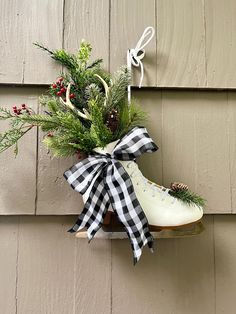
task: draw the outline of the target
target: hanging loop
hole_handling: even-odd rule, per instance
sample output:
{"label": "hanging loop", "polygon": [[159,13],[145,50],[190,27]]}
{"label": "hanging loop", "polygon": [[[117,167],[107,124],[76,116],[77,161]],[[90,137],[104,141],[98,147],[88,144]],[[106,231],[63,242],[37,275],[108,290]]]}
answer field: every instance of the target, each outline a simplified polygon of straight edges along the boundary
{"label": "hanging loop", "polygon": [[135,48],[129,49],[127,52],[127,66],[130,71],[131,71],[131,69],[132,65],[136,67],[140,67],[141,73],[139,84],[139,88],[141,88],[144,75],[144,69],[142,61],[145,55],[145,52],[144,47],[151,41],[155,34],[155,31],[153,27],[149,26],[144,31]]}

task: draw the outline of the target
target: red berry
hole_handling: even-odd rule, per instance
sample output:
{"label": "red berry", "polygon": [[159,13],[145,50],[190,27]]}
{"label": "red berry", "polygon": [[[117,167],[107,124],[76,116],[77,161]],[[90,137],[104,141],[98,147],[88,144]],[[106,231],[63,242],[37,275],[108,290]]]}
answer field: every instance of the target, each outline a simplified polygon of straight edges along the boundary
{"label": "red berry", "polygon": [[19,112],[18,111],[17,108],[14,108],[13,111],[15,113]]}
{"label": "red berry", "polygon": [[61,77],[57,80],[60,82],[64,81],[63,80],[63,77]]}
{"label": "red berry", "polygon": [[13,110],[17,109],[17,106],[14,105],[12,108],[13,108]]}
{"label": "red berry", "polygon": [[26,106],[27,105],[23,104],[21,105],[24,110],[26,107]]}
{"label": "red berry", "polygon": [[73,93],[72,93],[68,96],[71,98],[75,98],[75,94]]}
{"label": "red berry", "polygon": [[51,132],[46,135],[49,137],[53,137],[53,134]]}
{"label": "red berry", "polygon": [[62,94],[61,90],[60,92],[59,90],[56,94],[58,95],[56,96],[61,96]]}
{"label": "red berry", "polygon": [[53,84],[52,87],[52,88],[56,89],[54,88],[57,88],[57,84]]}
{"label": "red berry", "polygon": [[63,86],[60,91],[63,93],[67,92],[66,91],[66,90]]}

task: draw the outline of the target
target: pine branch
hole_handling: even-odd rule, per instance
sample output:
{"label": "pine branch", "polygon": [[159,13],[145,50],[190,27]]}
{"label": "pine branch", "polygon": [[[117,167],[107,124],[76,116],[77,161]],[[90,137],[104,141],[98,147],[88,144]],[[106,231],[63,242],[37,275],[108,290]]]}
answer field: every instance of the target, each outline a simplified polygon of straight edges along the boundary
{"label": "pine branch", "polygon": [[206,202],[206,200],[199,195],[191,191],[187,190],[175,190],[177,191],[170,190],[169,193],[172,196],[179,199],[185,203],[189,205],[195,205],[199,207],[204,207]]}
{"label": "pine branch", "polygon": [[130,105],[128,103],[126,99],[123,103],[120,103],[120,110],[119,117],[120,115],[118,131],[116,135],[117,138],[119,138],[126,134],[127,132],[136,126],[139,126],[144,124],[147,119],[147,113],[143,111],[141,107],[134,102],[132,101]]}
{"label": "pine branch", "polygon": [[87,70],[92,68],[96,68],[99,67],[100,69],[100,66],[103,61],[103,59],[96,59],[96,60],[91,63],[91,64],[86,67]]}
{"label": "pine branch", "polygon": [[130,72],[128,71],[126,67],[121,67],[115,74],[112,78],[111,81],[111,85],[110,85],[108,94],[107,99],[107,106],[109,109],[118,107],[120,102],[124,101],[125,98],[126,100],[127,94],[127,86],[129,85],[131,76],[130,77]]}
{"label": "pine branch", "polygon": [[129,130],[136,126],[142,125],[147,119],[147,113],[143,111],[143,109],[138,105],[133,102],[130,104],[129,111],[129,119],[128,128]]}
{"label": "pine branch", "polygon": [[37,42],[35,42],[32,44],[43,50],[47,52],[51,55],[55,54],[54,53],[54,51],[48,49],[48,48]]}
{"label": "pine branch", "polygon": [[63,110],[63,107],[59,100],[59,98],[54,96],[53,96],[44,95],[39,98],[39,102],[41,106],[47,107],[48,110],[53,113],[57,113],[59,111]]}
{"label": "pine branch", "polygon": [[70,70],[72,69],[76,69],[78,66],[76,59],[76,57],[72,54],[67,53],[65,50],[56,50],[54,51],[50,50],[46,47],[41,44],[37,43],[34,43],[34,45],[50,54],[51,58],[58,62]]}
{"label": "pine branch", "polygon": [[39,126],[47,128],[51,130],[52,129],[56,129],[61,126],[61,125],[58,120],[53,117],[49,115],[46,115],[37,114],[33,115],[22,115],[17,118],[21,120],[30,124]]}
{"label": "pine branch", "polygon": [[54,156],[59,157],[68,157],[73,155],[77,152],[76,148],[71,145],[67,142],[62,140],[60,136],[54,136],[50,137],[46,136],[43,140],[43,143],[53,152]]}
{"label": "pine branch", "polygon": [[104,117],[103,108],[101,107],[96,99],[92,99],[89,103],[89,109],[91,117],[91,121],[92,123],[90,131],[91,131],[91,135],[95,140],[96,138],[97,146],[103,147],[113,140],[113,136],[112,132],[108,129],[104,122]]}

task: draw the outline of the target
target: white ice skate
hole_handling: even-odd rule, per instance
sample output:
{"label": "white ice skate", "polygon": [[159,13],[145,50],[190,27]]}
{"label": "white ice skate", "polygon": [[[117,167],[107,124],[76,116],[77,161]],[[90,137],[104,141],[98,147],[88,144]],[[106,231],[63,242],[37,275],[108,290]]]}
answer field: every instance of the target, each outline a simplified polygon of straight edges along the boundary
{"label": "white ice skate", "polygon": [[[123,166],[129,175],[132,182],[138,200],[145,213],[149,223],[151,231],[159,231],[163,229],[174,229],[180,227],[184,227],[196,224],[200,221],[203,215],[203,210],[201,207],[194,205],[189,205],[169,194],[169,189],[158,185],[150,181],[144,177],[138,167],[137,163],[134,161],[119,161]],[[94,149],[95,152],[102,154],[111,154],[118,141],[116,141],[107,145],[104,149],[98,148]],[[105,220],[105,225],[109,225],[112,215],[110,211]],[[89,188],[83,196],[83,200],[86,202],[91,189]],[[97,176],[96,175],[94,179],[95,181]]]}

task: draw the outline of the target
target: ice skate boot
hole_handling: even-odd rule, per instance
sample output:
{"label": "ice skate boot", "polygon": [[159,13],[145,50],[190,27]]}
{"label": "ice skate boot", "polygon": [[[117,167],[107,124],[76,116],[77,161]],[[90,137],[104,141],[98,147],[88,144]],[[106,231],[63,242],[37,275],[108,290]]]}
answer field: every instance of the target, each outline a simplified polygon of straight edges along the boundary
{"label": "ice skate boot", "polygon": [[[203,216],[203,208],[192,203],[188,204],[170,194],[170,189],[158,185],[150,181],[144,177],[137,164],[135,161],[120,161],[126,171],[129,175],[137,198],[148,220],[150,229],[152,231],[160,231],[164,229],[178,230],[184,235],[183,228],[198,224]],[[110,210],[106,215],[103,226],[103,230],[108,231],[123,231],[122,226],[118,221],[115,214]],[[111,154],[118,141],[116,141],[107,145],[104,149],[98,148],[94,149],[94,151],[100,154]],[[90,192],[89,188],[83,196],[84,203],[86,201]],[[200,233],[199,231],[193,230],[193,233]],[[96,180],[95,176],[94,180]]]}

